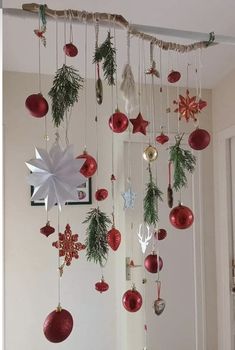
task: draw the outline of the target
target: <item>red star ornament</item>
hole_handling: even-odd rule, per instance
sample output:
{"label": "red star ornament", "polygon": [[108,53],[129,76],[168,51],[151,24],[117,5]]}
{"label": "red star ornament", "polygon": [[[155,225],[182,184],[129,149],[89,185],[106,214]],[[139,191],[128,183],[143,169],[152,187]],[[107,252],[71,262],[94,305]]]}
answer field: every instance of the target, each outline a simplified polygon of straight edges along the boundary
{"label": "red star ornament", "polygon": [[132,132],[133,134],[139,132],[145,135],[146,135],[146,129],[149,124],[149,122],[143,119],[143,118],[140,112],[137,117],[138,118],[132,119],[130,119],[131,124],[132,122],[133,128]]}
{"label": "red star ornament", "polygon": [[182,116],[186,119],[187,123],[191,117],[194,121],[197,121],[196,113],[197,115],[203,108],[207,106],[207,105],[206,101],[200,100],[197,102],[196,100],[197,96],[190,97],[189,95],[189,91],[187,88],[186,92],[186,96],[179,95],[179,101],[174,101],[173,103],[178,105],[178,108],[174,110],[180,113],[179,119],[181,120]]}
{"label": "red star ornament", "polygon": [[64,256],[64,261],[67,266],[69,266],[70,265],[73,258],[78,259],[79,257],[78,252],[86,248],[86,246],[79,242],[78,241],[78,234],[72,234],[72,232],[69,224],[67,224],[64,233],[65,234],[59,233],[59,240],[55,242],[52,243],[52,247],[53,246],[60,250],[59,251],[59,255],[60,257]]}

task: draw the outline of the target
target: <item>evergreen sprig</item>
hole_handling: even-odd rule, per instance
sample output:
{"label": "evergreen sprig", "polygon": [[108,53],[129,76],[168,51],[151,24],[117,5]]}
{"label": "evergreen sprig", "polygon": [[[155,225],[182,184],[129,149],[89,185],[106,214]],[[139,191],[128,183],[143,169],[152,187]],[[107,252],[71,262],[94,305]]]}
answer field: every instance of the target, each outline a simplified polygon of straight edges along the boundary
{"label": "evergreen sprig", "polygon": [[65,115],[66,111],[68,112],[71,107],[73,107],[74,103],[78,101],[78,97],[79,91],[83,86],[84,79],[79,75],[78,70],[71,66],[64,65],[58,69],[55,76],[53,81],[53,85],[50,91],[49,90],[49,95],[52,101],[52,116],[55,126],[58,127],[63,120]]}
{"label": "evergreen sprig", "polygon": [[98,63],[102,61],[103,60],[102,66],[104,74],[104,77],[107,81],[109,85],[115,85],[115,82],[114,75],[116,71],[116,48],[113,47],[112,39],[110,31],[108,31],[108,34],[106,40],[98,47],[96,47],[93,60],[93,63]]}
{"label": "evergreen sprig", "polygon": [[102,266],[107,259],[108,249],[107,237],[106,239],[108,225],[111,224],[111,221],[105,213],[99,210],[99,208],[93,208],[88,212],[87,217],[83,223],[87,223],[89,224],[86,230],[87,236],[85,242],[87,248],[86,252],[87,260],[92,262],[92,259],[95,263],[99,263]]}
{"label": "evergreen sprig", "polygon": [[174,175],[173,188],[177,191],[178,191],[182,188],[187,186],[187,182],[186,171],[190,172],[191,174],[195,169],[196,161],[196,157],[188,150],[186,150],[180,147],[181,142],[184,134],[183,134],[179,137],[180,136],[175,137],[176,141],[175,145],[171,146],[170,149],[170,161],[172,161],[174,166]]}
{"label": "evergreen sprig", "polygon": [[144,199],[144,222],[150,225],[153,224],[155,226],[159,219],[158,216],[158,202],[159,200],[163,201],[162,196],[163,194],[154,182],[153,180],[151,168],[149,163],[148,167],[149,175],[149,181],[146,185],[146,193]]}

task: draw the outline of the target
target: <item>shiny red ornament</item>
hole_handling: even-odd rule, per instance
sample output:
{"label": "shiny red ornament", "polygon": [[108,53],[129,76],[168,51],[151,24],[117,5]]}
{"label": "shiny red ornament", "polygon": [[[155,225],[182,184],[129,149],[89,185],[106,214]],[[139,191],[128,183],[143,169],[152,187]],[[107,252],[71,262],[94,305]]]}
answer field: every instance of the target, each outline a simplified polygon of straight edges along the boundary
{"label": "shiny red ornament", "polygon": [[144,265],[147,271],[151,273],[155,273],[158,272],[158,259],[159,261],[159,265],[160,271],[162,270],[163,266],[163,261],[161,257],[159,255],[159,260],[157,254],[154,252],[153,252],[150,254],[145,258]]}
{"label": "shiny red ornament", "polygon": [[64,45],[63,50],[66,55],[70,57],[74,57],[77,56],[78,52],[78,51],[77,47],[73,44],[71,43],[67,43],[69,44]]}
{"label": "shiny red ornament", "polygon": [[92,156],[87,153],[87,151],[84,151],[82,155],[78,156],[77,159],[84,159],[86,160],[80,170],[81,174],[88,178],[94,175],[97,169],[97,164],[96,160]]}
{"label": "shiny red ornament", "polygon": [[26,107],[29,111],[32,116],[38,118],[44,117],[47,113],[49,108],[48,104],[46,100],[41,93],[37,93],[39,94],[33,94],[27,97],[25,104]]}
{"label": "shiny red ornament", "polygon": [[184,229],[188,228],[192,225],[194,221],[194,217],[193,213],[191,209],[181,204],[177,205],[179,206],[173,208],[170,213],[169,216],[170,221],[173,226],[178,229]]}
{"label": "shiny red ornament", "polygon": [[156,141],[161,144],[163,144],[169,141],[169,137],[162,132],[159,136],[156,137]]}
{"label": "shiny red ornament", "polygon": [[206,148],[209,145],[210,141],[210,136],[209,132],[203,129],[198,128],[195,130],[189,135],[188,142],[191,148],[195,150],[202,150]]}
{"label": "shiny red ornament", "polygon": [[167,78],[168,82],[173,83],[175,83],[180,80],[181,76],[180,72],[172,70],[169,74]]}
{"label": "shiny red ornament", "polygon": [[130,119],[130,123],[131,122],[133,126],[133,130],[132,132],[133,134],[139,132],[145,135],[146,135],[146,129],[149,124],[149,122],[143,119],[143,118],[140,112],[137,117],[138,118],[132,119]]}
{"label": "shiny red ornament", "polygon": [[64,256],[64,260],[67,266],[69,266],[70,265],[73,258],[78,259],[79,257],[78,252],[86,248],[87,247],[79,242],[78,241],[78,234],[72,234],[72,232],[68,223],[64,232],[64,234],[60,233],[59,234],[59,240],[55,242],[52,243],[52,247],[53,246],[60,250],[59,251],[59,255],[60,257]]}
{"label": "shiny red ornament", "polygon": [[101,293],[102,293],[108,290],[109,288],[109,287],[108,283],[106,283],[103,277],[102,277],[100,281],[95,284],[95,289]]}
{"label": "shiny red ornament", "polygon": [[154,237],[158,240],[163,240],[165,239],[167,235],[167,231],[164,229],[160,229],[154,233]]}
{"label": "shiny red ornament", "polygon": [[106,189],[102,188],[103,189],[98,189],[95,193],[95,197],[97,201],[101,201],[106,199],[108,196],[108,191]]}
{"label": "shiny red ornament", "polygon": [[129,123],[127,116],[123,113],[121,113],[117,108],[115,112],[109,119],[109,125],[112,131],[116,133],[120,133],[124,132],[127,128]]}
{"label": "shiny red ornament", "polygon": [[119,231],[114,227],[112,227],[112,229],[108,231],[107,236],[107,242],[110,247],[115,251],[117,250],[121,242],[121,235],[120,231]]}
{"label": "shiny red ornament", "polygon": [[44,322],[43,329],[44,334],[48,341],[52,342],[53,343],[59,343],[65,340],[70,334],[73,328],[73,319],[71,314],[66,310],[59,307],[58,308],[49,314],[46,318]]}
{"label": "shiny red ornament", "polygon": [[183,116],[188,122],[191,117],[194,121],[198,121],[196,116],[201,110],[207,106],[207,102],[199,99],[198,103],[196,99],[197,97],[196,96],[190,97],[189,95],[189,91],[187,88],[186,92],[186,96],[179,95],[179,101],[173,101],[174,104],[178,105],[178,108],[174,110],[176,111],[174,112],[179,112],[180,116],[179,117],[180,121]]}
{"label": "shiny red ornament", "polygon": [[54,228],[50,226],[50,222],[49,221],[45,224],[47,225],[45,226],[40,229],[40,233],[41,233],[47,237],[55,232],[55,229]]}
{"label": "shiny red ornament", "polygon": [[141,294],[137,291],[135,287],[134,287],[131,289],[126,291],[123,296],[122,298],[122,302],[125,309],[130,312],[136,312],[141,308],[142,304],[142,298]]}

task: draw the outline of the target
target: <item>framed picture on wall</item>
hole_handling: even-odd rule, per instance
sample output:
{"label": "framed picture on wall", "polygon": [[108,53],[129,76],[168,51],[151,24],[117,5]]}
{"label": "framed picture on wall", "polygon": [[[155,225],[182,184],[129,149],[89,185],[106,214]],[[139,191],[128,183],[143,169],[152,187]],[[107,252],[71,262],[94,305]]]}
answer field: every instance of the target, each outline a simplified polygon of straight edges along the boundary
{"label": "framed picture on wall", "polygon": [[[77,188],[77,200],[70,201],[65,204],[67,205],[75,205],[92,204],[92,191],[91,178],[89,178],[86,182],[78,187]],[[42,198],[41,200],[31,201],[31,206],[44,206],[44,201]],[[32,187],[31,185],[31,196],[32,196],[34,189],[33,185]]]}

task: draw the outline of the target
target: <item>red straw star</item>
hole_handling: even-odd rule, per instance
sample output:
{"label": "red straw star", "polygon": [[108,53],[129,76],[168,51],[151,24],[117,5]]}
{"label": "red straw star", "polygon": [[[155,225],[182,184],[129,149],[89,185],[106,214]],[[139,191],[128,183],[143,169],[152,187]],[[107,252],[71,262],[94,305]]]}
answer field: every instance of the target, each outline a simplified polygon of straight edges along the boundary
{"label": "red straw star", "polygon": [[131,122],[133,126],[133,131],[131,132],[135,133],[139,132],[145,135],[146,135],[146,129],[149,123],[148,121],[144,120],[140,112],[137,117],[138,118],[132,119],[130,119],[130,123]]}

